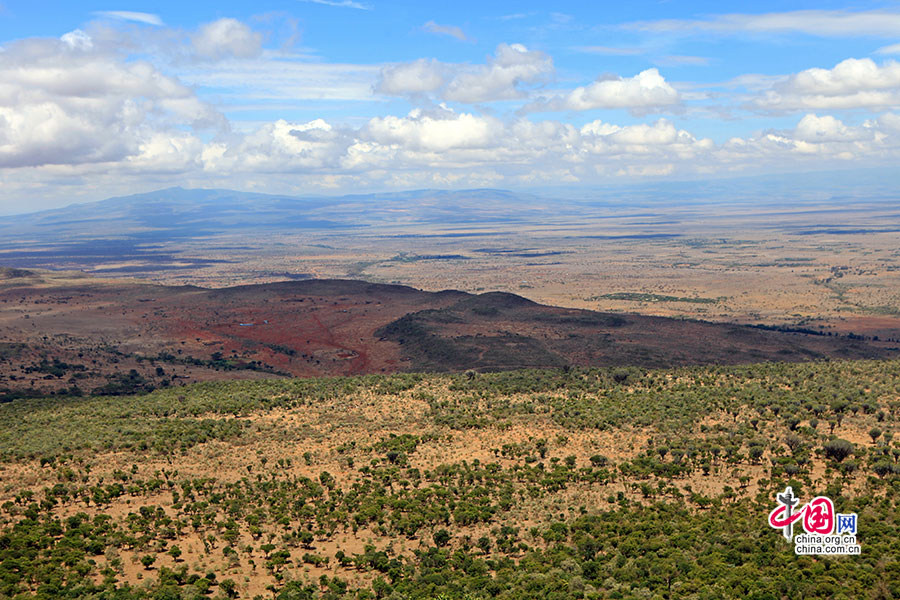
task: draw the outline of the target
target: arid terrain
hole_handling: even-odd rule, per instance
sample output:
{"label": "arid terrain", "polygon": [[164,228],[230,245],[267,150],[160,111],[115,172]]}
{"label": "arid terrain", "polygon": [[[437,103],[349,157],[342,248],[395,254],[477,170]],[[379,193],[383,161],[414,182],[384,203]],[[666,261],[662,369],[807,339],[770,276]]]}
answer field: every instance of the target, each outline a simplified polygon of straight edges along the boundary
{"label": "arid terrain", "polygon": [[493,190],[408,193],[305,200],[233,192],[173,189],[22,217],[0,219],[0,265],[24,268],[78,269],[103,277],[137,277],[160,284],[220,287],[309,278],[361,279],[369,282],[401,284],[432,292],[451,288],[466,292],[505,291],[548,305],[731,322],[797,327],[900,339],[900,215],[892,198],[754,198],[735,190],[676,197],[629,193],[626,200],[608,192],[592,200],[543,199]]}
{"label": "arid terrain", "polygon": [[122,394],[206,380],[287,376],[349,375],[406,371],[449,371],[592,366],[653,367],[826,359],[890,358],[900,355],[900,341],[856,335],[850,336],[802,328],[763,328],[632,314],[600,312],[540,305],[520,296],[502,292],[471,294],[459,291],[424,292],[409,287],[344,280],[306,280],[211,289],[189,286],[166,286],[122,279],[100,279],[85,274],[5,269],[0,275],[0,387],[6,399],[52,393]]}
{"label": "arid terrain", "polygon": [[[900,258],[896,203],[878,198],[845,206],[835,199],[802,198],[791,204],[745,198],[724,206],[708,199],[564,201],[553,207],[539,198],[489,190],[298,199],[210,190],[171,190],[0,220],[0,514],[0,598],[115,598],[119,600],[492,600],[871,598],[900,598],[900,564],[895,553],[900,521],[900,443],[895,438],[900,407]],[[804,501],[827,495],[839,514],[858,516],[858,556],[800,556],[766,518],[787,486]]]}

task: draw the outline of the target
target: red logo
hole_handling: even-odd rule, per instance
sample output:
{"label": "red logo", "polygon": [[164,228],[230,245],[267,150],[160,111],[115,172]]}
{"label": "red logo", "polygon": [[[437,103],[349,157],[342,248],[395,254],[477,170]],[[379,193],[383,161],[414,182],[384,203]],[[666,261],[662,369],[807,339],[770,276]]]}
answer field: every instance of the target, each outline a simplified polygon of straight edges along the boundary
{"label": "red logo", "polygon": [[770,512],[768,520],[770,526],[776,529],[783,529],[785,537],[790,540],[793,536],[793,524],[801,519],[804,531],[809,534],[830,534],[834,531],[835,521],[834,505],[829,498],[822,496],[817,497],[798,509],[794,510],[798,500],[793,494],[789,486],[783,494],[778,495],[779,506]]}

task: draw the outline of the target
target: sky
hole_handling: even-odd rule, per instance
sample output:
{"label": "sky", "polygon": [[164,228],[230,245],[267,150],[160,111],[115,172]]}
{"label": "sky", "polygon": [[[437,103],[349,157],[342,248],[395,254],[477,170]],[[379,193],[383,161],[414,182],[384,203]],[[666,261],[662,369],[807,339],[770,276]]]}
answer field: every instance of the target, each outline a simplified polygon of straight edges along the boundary
{"label": "sky", "polygon": [[64,3],[0,0],[0,214],[12,214],[178,185],[301,195],[320,195],[427,188],[456,189],[486,187],[524,190],[566,186],[576,188],[632,182],[680,180],[893,167],[900,155],[900,2],[724,2],[632,0],[628,2],[389,2],[381,0],[295,0],[243,2]]}

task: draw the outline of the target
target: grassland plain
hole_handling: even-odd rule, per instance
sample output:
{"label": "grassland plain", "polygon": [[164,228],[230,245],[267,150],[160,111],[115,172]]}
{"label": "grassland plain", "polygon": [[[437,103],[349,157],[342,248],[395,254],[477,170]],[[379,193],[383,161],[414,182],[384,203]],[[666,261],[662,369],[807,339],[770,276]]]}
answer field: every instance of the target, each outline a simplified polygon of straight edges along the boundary
{"label": "grassland plain", "polygon": [[[498,373],[423,374],[205,383],[141,395],[15,400],[0,407],[0,598],[328,598],[889,598],[899,596],[900,445],[893,439],[900,407],[900,361],[833,361],[647,370],[636,368],[527,370]],[[820,493],[833,498],[838,512],[858,512],[860,557],[799,557],[765,519],[786,484],[805,501]]]}

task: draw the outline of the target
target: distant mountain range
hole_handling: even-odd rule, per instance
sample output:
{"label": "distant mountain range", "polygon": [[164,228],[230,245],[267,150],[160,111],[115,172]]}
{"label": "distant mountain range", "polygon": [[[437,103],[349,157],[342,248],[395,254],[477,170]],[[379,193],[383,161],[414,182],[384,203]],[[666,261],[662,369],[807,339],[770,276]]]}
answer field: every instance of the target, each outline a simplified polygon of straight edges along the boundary
{"label": "distant mountain range", "polygon": [[[0,217],[0,266],[22,268],[93,269],[110,262],[144,261],[156,265],[181,265],[185,268],[202,267],[222,260],[222,252],[209,259],[186,254],[180,244],[193,241],[202,255],[213,245],[226,253],[234,242],[232,235],[249,236],[255,246],[269,246],[278,236],[300,233],[384,236],[394,238],[469,237],[514,234],[529,228],[555,226],[561,231],[585,236],[584,223],[606,225],[614,218],[654,217],[656,213],[627,203],[607,204],[582,200],[554,200],[502,190],[482,189],[455,191],[427,190],[334,197],[295,197],[222,190],[173,188],[28,214]],[[623,234],[627,237],[672,237],[680,234],[656,232],[674,221],[661,220],[661,224],[640,222]],[[145,267],[130,267],[128,272],[134,273]]]}
{"label": "distant mountain range", "polygon": [[210,189],[172,188],[22,215],[0,217],[0,239],[76,242],[101,237],[133,240],[148,243],[234,231],[263,232],[347,228],[368,228],[406,223],[418,225],[464,225],[519,222],[558,216],[562,203],[502,190],[483,189],[459,191],[422,190],[395,193],[356,195],[337,197],[295,197]]}
{"label": "distant mountain range", "polygon": [[[497,189],[445,190],[421,190],[328,197],[322,196],[296,197],[217,189],[187,189],[176,187],[33,213],[0,217],[0,249],[52,244],[78,251],[85,249],[76,245],[91,242],[99,253],[115,250],[118,245],[163,243],[235,232],[268,234],[304,231],[410,231],[412,235],[428,235],[429,229],[464,230],[472,235],[495,230],[509,231],[519,225],[555,225],[576,232],[587,223],[602,224],[611,219],[639,218],[645,221],[626,224],[640,226],[645,235],[674,234],[680,219],[715,221],[735,214],[788,215],[785,226],[799,232],[849,224],[848,216],[866,215],[863,224],[898,225],[895,197],[870,196],[866,201],[845,197],[786,200],[768,195],[748,196],[747,190],[722,191],[721,195],[712,195],[696,187],[692,190],[674,187],[669,191],[651,188],[618,192],[609,190],[579,199],[540,196]],[[113,244],[113,248],[102,248],[102,242]],[[806,215],[810,220],[798,219],[797,215]],[[763,221],[771,227],[772,217]]]}

